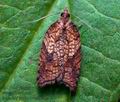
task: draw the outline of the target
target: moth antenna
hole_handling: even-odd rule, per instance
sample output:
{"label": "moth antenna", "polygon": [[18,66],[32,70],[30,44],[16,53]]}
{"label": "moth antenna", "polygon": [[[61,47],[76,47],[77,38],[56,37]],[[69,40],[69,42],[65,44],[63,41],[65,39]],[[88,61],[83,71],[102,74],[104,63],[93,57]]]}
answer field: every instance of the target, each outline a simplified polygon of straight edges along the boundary
{"label": "moth antenna", "polygon": [[[90,25],[89,25],[83,20],[76,16],[72,14],[70,14],[82,22],[83,23],[77,26],[81,29],[83,26],[84,25],[85,25],[91,29],[92,29],[94,28]],[[96,30],[101,33],[103,33],[98,29],[94,29]],[[79,22],[78,21],[78,23],[79,23]]]}
{"label": "moth antenna", "polygon": [[47,15],[40,18],[33,21],[27,22],[28,23],[26,24],[31,23],[37,22],[46,18],[50,16],[54,16],[60,14],[60,12],[56,12],[56,13],[51,14],[53,13],[49,14],[47,14]]}
{"label": "moth antenna", "polygon": [[65,6],[64,11],[69,11],[67,7],[66,8]]}
{"label": "moth antenna", "polygon": [[[83,24],[87,25],[85,22],[78,17],[72,14],[71,15],[82,22],[82,24],[78,25],[78,28],[80,28],[80,30],[83,26]],[[79,22],[78,21],[78,23],[79,23]]]}

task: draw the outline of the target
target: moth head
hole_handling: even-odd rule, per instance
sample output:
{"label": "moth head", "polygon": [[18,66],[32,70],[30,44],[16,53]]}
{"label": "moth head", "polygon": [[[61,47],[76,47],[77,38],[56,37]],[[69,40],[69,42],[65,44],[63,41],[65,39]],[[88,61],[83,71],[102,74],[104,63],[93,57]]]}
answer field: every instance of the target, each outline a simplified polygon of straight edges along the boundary
{"label": "moth head", "polygon": [[61,13],[61,19],[65,21],[68,21],[70,17],[70,14],[69,14],[67,9],[65,9],[64,12]]}

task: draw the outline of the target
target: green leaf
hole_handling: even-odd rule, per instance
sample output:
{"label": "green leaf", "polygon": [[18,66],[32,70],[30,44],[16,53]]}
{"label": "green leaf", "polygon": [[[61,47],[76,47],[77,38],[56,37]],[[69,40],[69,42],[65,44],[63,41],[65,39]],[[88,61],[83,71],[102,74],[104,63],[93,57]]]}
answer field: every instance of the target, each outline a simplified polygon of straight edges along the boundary
{"label": "green leaf", "polygon": [[[0,0],[0,102],[62,102],[118,102],[118,99],[120,99],[120,8],[120,0]],[[81,74],[79,79],[77,91],[75,95],[71,95],[70,91],[66,87],[62,86],[58,86],[48,87],[45,89],[38,89],[36,83],[36,79],[38,67],[38,62],[40,49],[43,38],[46,31],[51,24],[56,21],[59,17],[60,12],[62,12],[65,7],[68,7],[72,20],[78,27],[81,25],[83,26],[79,29],[81,36],[82,49],[82,53]],[[45,16],[46,16],[45,19],[40,19]],[[51,15],[47,17],[46,15]]]}

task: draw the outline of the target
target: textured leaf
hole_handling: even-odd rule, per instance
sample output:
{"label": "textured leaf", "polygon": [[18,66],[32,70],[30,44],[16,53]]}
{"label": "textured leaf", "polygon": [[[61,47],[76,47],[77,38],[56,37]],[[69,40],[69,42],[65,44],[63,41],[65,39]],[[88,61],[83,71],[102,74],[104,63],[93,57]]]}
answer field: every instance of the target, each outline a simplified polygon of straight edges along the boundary
{"label": "textured leaf", "polygon": [[[0,102],[53,102],[99,102],[118,102],[118,99],[120,99],[120,1],[118,0],[0,0]],[[58,19],[60,12],[67,6],[70,12],[72,21],[78,26],[82,25],[82,27],[78,29],[81,33],[82,53],[81,77],[80,77],[76,94],[74,96],[64,87],[58,86],[48,87],[44,89],[38,89],[36,82],[37,68],[39,55],[42,39],[43,41],[44,34],[50,25]],[[47,15],[52,15],[45,18],[41,20],[42,16],[43,17]]]}

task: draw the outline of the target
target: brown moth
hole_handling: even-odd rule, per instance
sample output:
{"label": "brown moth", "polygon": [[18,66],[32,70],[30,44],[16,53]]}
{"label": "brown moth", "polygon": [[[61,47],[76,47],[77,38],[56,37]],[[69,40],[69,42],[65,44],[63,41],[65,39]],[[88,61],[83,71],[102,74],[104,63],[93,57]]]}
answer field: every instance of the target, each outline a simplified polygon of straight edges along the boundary
{"label": "brown moth", "polygon": [[70,20],[70,14],[69,14],[67,9],[66,8],[62,14],[61,12],[61,16],[59,20],[58,20],[50,26],[46,33],[42,44],[39,62],[39,67],[37,81],[38,86],[43,87],[47,85],[52,84],[58,83],[60,84],[62,83],[69,87],[71,91],[75,91],[77,87],[77,81],[79,77],[80,66],[81,58],[81,50],[80,35],[76,27]]}

